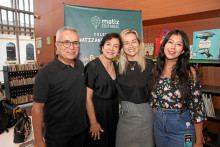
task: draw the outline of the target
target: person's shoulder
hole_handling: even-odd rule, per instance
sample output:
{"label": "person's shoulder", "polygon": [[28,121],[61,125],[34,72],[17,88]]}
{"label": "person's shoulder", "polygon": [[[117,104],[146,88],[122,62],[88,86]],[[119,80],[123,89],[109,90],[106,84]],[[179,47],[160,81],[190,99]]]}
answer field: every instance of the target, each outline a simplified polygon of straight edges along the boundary
{"label": "person's shoulder", "polygon": [[77,59],[75,59],[75,62],[80,66],[84,66],[83,62],[81,60]]}
{"label": "person's shoulder", "polygon": [[81,72],[83,71],[84,73],[84,65],[82,61],[78,59],[75,59],[74,62],[74,69],[75,69]]}
{"label": "person's shoulder", "polygon": [[54,68],[54,64],[53,61],[51,61],[47,63],[41,67],[39,71],[45,71],[50,70],[53,66]]}
{"label": "person's shoulder", "polygon": [[49,76],[53,73],[57,73],[54,71],[55,66],[53,62],[54,61],[51,61],[47,63],[41,67],[37,73],[37,77],[43,78],[41,77],[48,77],[46,78],[51,77]]}
{"label": "person's shoulder", "polygon": [[149,65],[153,66],[154,64],[155,63],[151,60],[153,59],[146,58],[146,63]]}
{"label": "person's shoulder", "polygon": [[91,67],[89,68],[93,67],[93,69],[96,65],[97,63],[98,65],[97,61],[98,63],[98,58],[95,59],[91,61],[85,66],[86,68]]}

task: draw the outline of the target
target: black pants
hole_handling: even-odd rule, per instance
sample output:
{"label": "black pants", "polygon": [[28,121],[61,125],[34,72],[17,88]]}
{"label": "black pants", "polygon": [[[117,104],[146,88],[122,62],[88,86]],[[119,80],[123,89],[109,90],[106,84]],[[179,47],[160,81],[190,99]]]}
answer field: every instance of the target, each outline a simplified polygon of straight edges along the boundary
{"label": "black pants", "polygon": [[85,133],[86,135],[85,130],[84,132],[75,136],[71,136],[60,138],[54,138],[48,137],[46,134],[45,139],[47,147],[85,147]]}

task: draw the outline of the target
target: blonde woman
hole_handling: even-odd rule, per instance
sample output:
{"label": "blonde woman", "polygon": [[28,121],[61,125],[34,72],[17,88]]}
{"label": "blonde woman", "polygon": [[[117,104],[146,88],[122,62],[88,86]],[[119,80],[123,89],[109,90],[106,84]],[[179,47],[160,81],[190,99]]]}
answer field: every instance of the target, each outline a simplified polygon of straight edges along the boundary
{"label": "blonde woman", "polygon": [[123,47],[120,53],[118,67],[116,71],[117,75],[117,88],[119,97],[121,100],[121,109],[119,117],[119,121],[117,126],[116,139],[116,147],[154,147],[153,134],[153,112],[151,107],[149,104],[150,94],[146,93],[146,89],[148,82],[150,78],[150,74],[153,67],[153,61],[145,58],[144,51],[143,41],[135,30],[127,29],[121,32],[121,36],[123,44]]}

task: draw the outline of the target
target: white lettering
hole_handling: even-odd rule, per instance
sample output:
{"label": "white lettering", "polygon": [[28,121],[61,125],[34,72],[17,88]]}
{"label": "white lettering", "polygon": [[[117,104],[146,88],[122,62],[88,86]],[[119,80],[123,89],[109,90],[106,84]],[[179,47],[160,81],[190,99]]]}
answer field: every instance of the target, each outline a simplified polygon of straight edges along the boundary
{"label": "white lettering", "polygon": [[101,38],[80,38],[80,42],[100,42]]}
{"label": "white lettering", "polygon": [[102,20],[102,23],[107,24],[119,24],[119,20],[113,19],[109,20]]}
{"label": "white lettering", "polygon": [[94,33],[94,36],[104,36],[108,33]]}

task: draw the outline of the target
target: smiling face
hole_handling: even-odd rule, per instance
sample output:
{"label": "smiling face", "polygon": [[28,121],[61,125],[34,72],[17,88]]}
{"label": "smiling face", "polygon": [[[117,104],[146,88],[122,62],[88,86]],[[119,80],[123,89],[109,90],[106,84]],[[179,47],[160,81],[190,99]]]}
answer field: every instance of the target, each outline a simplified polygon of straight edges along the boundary
{"label": "smiling face", "polygon": [[[73,47],[73,46],[72,42],[71,45],[68,47],[64,47],[63,43],[56,42],[56,44],[55,44],[59,55],[58,58],[61,62],[66,63],[68,63],[72,61],[72,60],[77,58],[79,51],[79,47]],[[59,36],[59,41],[63,41],[66,42],[64,41],[75,42],[79,42],[79,37],[77,33],[70,30],[66,30],[62,32],[61,32]]]}
{"label": "smiling face", "polygon": [[123,50],[127,56],[128,60],[131,61],[136,61],[138,58],[138,53],[140,49],[139,48],[140,45],[138,40],[135,34],[133,33],[129,33],[124,36],[123,45]]}
{"label": "smiling face", "polygon": [[102,55],[107,59],[111,60],[116,57],[119,53],[120,45],[119,39],[115,38],[111,38],[113,39],[107,40],[104,44],[104,46],[102,46]]}
{"label": "smiling face", "polygon": [[173,34],[174,35],[171,35],[164,47],[164,53],[166,57],[166,60],[175,60],[177,61],[179,56],[184,53],[183,47],[184,47],[183,41],[181,35],[177,35]]}

